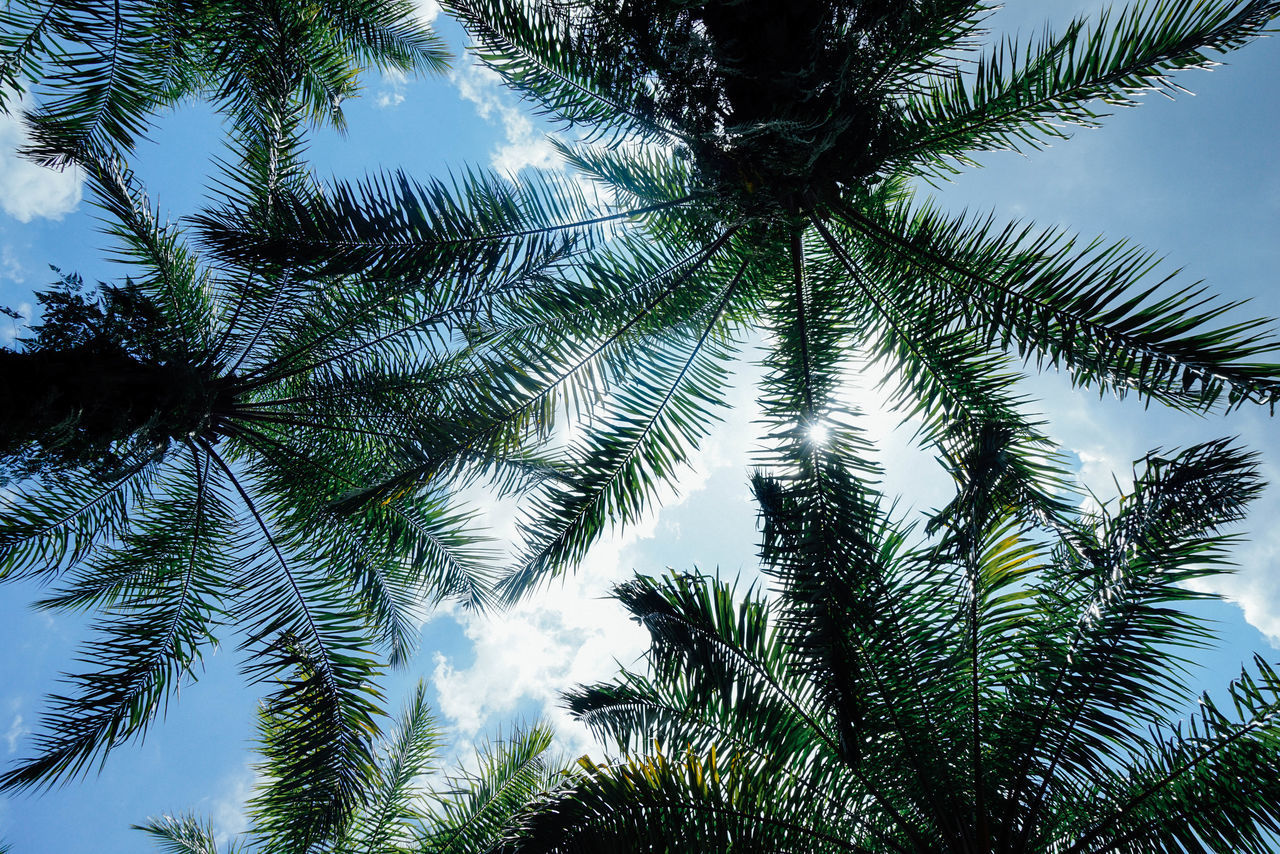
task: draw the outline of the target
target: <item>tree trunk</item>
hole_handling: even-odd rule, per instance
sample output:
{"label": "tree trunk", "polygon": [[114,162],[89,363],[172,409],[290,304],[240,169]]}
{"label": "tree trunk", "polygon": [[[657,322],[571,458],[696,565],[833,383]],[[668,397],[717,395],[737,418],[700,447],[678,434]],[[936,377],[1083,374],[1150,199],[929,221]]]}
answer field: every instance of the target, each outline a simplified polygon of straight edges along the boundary
{"label": "tree trunk", "polygon": [[163,365],[142,361],[116,348],[88,345],[61,351],[14,352],[0,350],[0,457],[12,457],[25,452],[67,457],[74,465],[109,455],[111,447],[147,428],[155,432],[157,439],[200,428],[207,420],[213,397],[211,384],[191,365]]}

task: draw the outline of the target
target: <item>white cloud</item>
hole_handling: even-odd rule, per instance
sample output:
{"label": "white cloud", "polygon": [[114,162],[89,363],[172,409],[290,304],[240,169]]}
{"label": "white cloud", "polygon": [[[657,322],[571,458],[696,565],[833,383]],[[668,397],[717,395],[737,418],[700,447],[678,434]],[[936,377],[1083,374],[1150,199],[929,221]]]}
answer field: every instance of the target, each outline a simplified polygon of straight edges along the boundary
{"label": "white cloud", "polygon": [[23,284],[26,279],[24,268],[12,246],[4,245],[0,250],[0,279],[4,279],[16,284]]}
{"label": "white cloud", "polygon": [[554,725],[561,741],[574,753],[584,752],[593,745],[585,730],[558,709],[559,693],[575,684],[606,679],[616,671],[615,659],[630,663],[647,647],[647,635],[640,627],[626,620],[620,606],[606,597],[611,585],[631,575],[630,545],[653,535],[656,519],[642,527],[637,526],[597,544],[575,575],[531,596],[504,613],[458,615],[475,657],[470,667],[458,668],[450,658],[437,654],[433,681],[439,693],[438,710],[468,742],[493,723],[509,720],[520,704],[532,701]]}
{"label": "white cloud", "polygon": [[251,766],[247,765],[239,772],[223,781],[221,793],[213,799],[209,806],[208,813],[219,848],[226,846],[230,840],[245,832],[250,827],[246,811],[246,803],[257,782],[257,776]]}
{"label": "white cloud", "polygon": [[404,73],[395,69],[388,69],[382,75],[382,85],[375,98],[375,104],[380,109],[386,109],[398,106],[405,101],[405,90],[407,83],[407,78]]}
{"label": "white cloud", "polygon": [[[631,577],[636,570],[655,575],[663,568],[641,552],[643,547],[682,528],[691,533],[708,526],[707,520],[692,518],[686,507],[689,497],[712,486],[708,482],[717,475],[734,484],[729,488],[745,495],[744,476],[758,429],[753,367],[744,364],[728,397],[733,407],[696,454],[693,468],[681,472],[678,484],[655,503],[662,511],[596,543],[576,572],[539,590],[506,612],[478,615],[454,610],[451,616],[461,624],[475,660],[463,667],[454,659],[437,653],[432,681],[438,692],[436,711],[452,725],[454,753],[465,760],[470,746],[531,704],[554,725],[560,747],[574,756],[600,749],[587,731],[559,708],[560,693],[574,685],[610,679],[620,665],[631,666],[648,647],[648,636],[608,594],[613,585]],[[515,524],[508,505],[485,507],[492,529],[500,535],[514,534]]]}
{"label": "white cloud", "polygon": [[436,19],[440,13],[441,9],[438,0],[416,0],[415,5],[416,16],[422,24],[431,25]]}
{"label": "white cloud", "polygon": [[24,717],[17,711],[21,706],[20,699],[10,700],[10,710],[13,715],[10,725],[4,735],[8,754],[12,755],[17,751],[18,743],[24,735],[30,732],[29,728],[24,725]]}
{"label": "white cloud", "polygon": [[1189,585],[1193,589],[1218,595],[1239,606],[1246,621],[1260,631],[1276,649],[1280,647],[1280,584],[1276,570],[1280,563],[1280,535],[1273,535],[1265,540],[1239,550],[1236,555],[1241,567],[1236,572],[1216,577],[1209,581],[1199,581]]}
{"label": "white cloud", "polygon": [[[1236,564],[1235,571],[1213,577],[1192,585],[1193,589],[1216,594],[1239,606],[1243,612],[1244,619],[1263,634],[1273,646],[1280,648],[1280,528],[1272,522],[1280,513],[1280,497],[1275,486],[1280,483],[1280,462],[1276,461],[1273,453],[1268,453],[1262,462],[1261,475],[1270,486],[1254,504],[1247,519],[1234,529],[1241,533],[1243,542],[1232,550],[1232,558]],[[1271,448],[1270,444],[1255,438],[1245,446]]]}
{"label": "white cloud", "polygon": [[1080,467],[1076,474],[1077,483],[1086,491],[1081,508],[1087,512],[1096,512],[1119,496],[1120,492],[1129,490],[1133,483],[1132,459],[1124,458],[1113,449],[1097,442],[1086,447],[1070,449],[1080,461]]}
{"label": "white cloud", "polygon": [[518,105],[514,97],[503,90],[499,74],[473,61],[461,66],[451,74],[451,79],[463,98],[473,103],[480,117],[501,126],[506,141],[492,151],[490,157],[493,167],[502,173],[512,175],[527,167],[544,169],[557,168],[560,162],[547,135],[535,129],[532,121]]}
{"label": "white cloud", "polygon": [[78,169],[72,168],[62,171],[47,169],[36,165],[20,157],[16,151],[28,141],[28,132],[18,115],[0,114],[0,205],[6,213],[22,222],[28,222],[35,218],[60,219],[75,209],[81,198],[82,175]]}

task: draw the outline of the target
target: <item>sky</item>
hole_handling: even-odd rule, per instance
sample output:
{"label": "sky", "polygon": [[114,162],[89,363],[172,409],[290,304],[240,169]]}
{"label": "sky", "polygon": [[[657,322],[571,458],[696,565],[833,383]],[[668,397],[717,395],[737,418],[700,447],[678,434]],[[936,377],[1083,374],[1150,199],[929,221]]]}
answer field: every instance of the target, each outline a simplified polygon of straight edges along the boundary
{"label": "sky", "polygon": [[[1181,75],[1177,81],[1197,94],[1169,100],[1157,95],[1031,157],[998,153],[935,192],[942,205],[1072,228],[1087,236],[1129,237],[1226,298],[1252,300],[1240,314],[1280,316],[1275,270],[1280,269],[1280,180],[1276,142],[1280,126],[1280,40],[1268,38],[1231,55],[1225,68]],[[732,413],[705,444],[676,494],[650,519],[597,545],[578,572],[503,614],[478,616],[443,610],[427,620],[420,655],[385,683],[393,708],[420,677],[430,683],[433,706],[462,758],[476,743],[541,715],[557,724],[565,756],[594,749],[588,737],[557,709],[558,691],[576,683],[605,679],[643,653],[645,634],[606,598],[608,587],[637,570],[654,573],[668,566],[755,577],[755,511],[746,489],[747,464],[758,433],[752,422],[752,365],[745,365],[736,381]],[[18,852],[132,852],[149,850],[146,840],[128,826],[160,813],[194,812],[208,816],[223,835],[243,829],[243,802],[253,783],[251,746],[256,690],[242,686],[233,649],[212,655],[203,678],[186,688],[142,742],[117,749],[101,773],[41,794],[0,798],[0,836]],[[543,125],[490,75],[462,58],[447,76],[416,80],[369,77],[363,98],[345,102],[348,134],[315,133],[310,154],[319,174],[353,179],[380,168],[399,168],[423,178],[476,163],[514,174],[525,168],[558,168]],[[1064,377],[1045,374],[1026,386],[1083,479],[1103,500],[1128,478],[1132,461],[1154,447],[1177,447],[1232,434],[1262,453],[1266,479],[1280,483],[1279,423],[1257,410],[1203,419],[1073,390]],[[13,118],[0,118],[0,302],[29,315],[32,291],[52,282],[51,264],[94,280],[120,275],[103,260],[105,242],[75,174],[44,171],[15,158],[24,131]],[[1256,504],[1235,554],[1241,569],[1213,590],[1230,600],[1201,606],[1221,636],[1221,646],[1198,657],[1203,686],[1222,686],[1257,649],[1274,662],[1280,657],[1280,489],[1273,486]],[[35,588],[9,585],[0,596],[0,761],[22,756],[59,670],[69,669],[85,628],[77,618],[31,611]],[[221,129],[206,109],[189,105],[166,117],[133,162],[158,204],[176,219],[201,204]],[[882,410],[865,380],[849,391],[862,405],[886,471],[884,489],[918,512],[945,502],[948,483],[932,459],[910,443],[911,425]],[[1043,25],[1050,7],[1058,20],[1101,3],[1014,1],[992,23],[1027,34]],[[498,506],[491,515],[499,531],[513,531],[510,513]],[[0,343],[10,343],[18,325],[0,317]],[[463,36],[439,16],[434,23],[457,45]]]}

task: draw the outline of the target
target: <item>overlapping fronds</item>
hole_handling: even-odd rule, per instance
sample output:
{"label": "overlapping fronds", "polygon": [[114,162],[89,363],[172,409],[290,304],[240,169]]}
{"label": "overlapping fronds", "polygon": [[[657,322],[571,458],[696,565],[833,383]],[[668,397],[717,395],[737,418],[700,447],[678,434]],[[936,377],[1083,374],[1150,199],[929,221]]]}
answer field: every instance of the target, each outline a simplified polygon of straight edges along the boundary
{"label": "overlapping fronds", "polygon": [[[43,378],[66,397],[67,426],[27,419],[14,434],[14,455],[44,454],[40,480],[15,485],[0,517],[0,573],[11,579],[36,575],[54,583],[41,606],[89,611],[95,626],[64,696],[53,697],[32,754],[0,781],[11,788],[50,785],[95,768],[115,746],[144,734],[182,683],[194,680],[209,645],[237,637],[248,677],[278,686],[267,704],[273,727],[266,748],[286,769],[271,797],[305,810],[307,799],[330,803],[342,819],[359,804],[352,782],[366,771],[379,706],[370,682],[384,656],[396,664],[409,659],[428,608],[448,598],[479,608],[490,603],[495,572],[490,545],[455,492],[480,477],[517,490],[555,473],[547,461],[509,440],[461,444],[477,413],[510,412],[531,390],[518,364],[466,351],[466,335],[575,244],[569,236],[519,248],[508,224],[544,202],[485,176],[467,177],[473,201],[452,206],[438,186],[438,227],[452,235],[484,235],[473,255],[437,246],[418,259],[436,283],[366,267],[368,258],[346,259],[343,269],[295,253],[277,264],[228,252],[213,258],[188,244],[185,228],[160,215],[122,157],[91,132],[67,149],[84,168],[129,282],[97,299],[72,294],[64,278],[58,312],[3,368]],[[303,114],[294,90],[284,85],[254,102],[264,127],[236,129],[236,157],[245,172],[228,167],[201,222],[213,222],[226,211],[270,211],[292,200],[323,199],[301,156]],[[407,64],[421,47],[417,26],[393,33],[378,23],[388,4],[374,1],[276,10],[297,25],[314,12],[324,45],[362,60],[390,51]],[[50,430],[84,435],[104,459],[43,452],[60,440]],[[226,14],[253,15],[267,7],[229,3]],[[408,469],[413,471],[400,489],[377,490]],[[301,835],[330,836],[337,824],[321,824]],[[95,415],[113,408],[128,418]]]}
{"label": "overlapping fronds", "polygon": [[1267,33],[1280,8],[1273,0],[1192,4],[1175,0],[1159,0],[1072,21],[1061,35],[1045,34],[1038,43],[1002,43],[980,58],[973,69],[955,63],[944,69],[932,69],[935,79],[916,97],[906,101],[902,146],[888,157],[895,167],[925,175],[947,169],[950,158],[968,163],[973,152],[1000,149],[1037,149],[1054,139],[1067,138],[1069,126],[1097,127],[1108,108],[1134,106],[1148,93],[1173,94],[1186,91],[1173,76],[1188,69],[1210,69],[1221,63],[1216,57],[1238,48]]}
{"label": "overlapping fronds", "polygon": [[[1242,303],[1216,300],[1199,284],[1167,287],[1174,274],[1165,274],[1152,284],[1143,283],[1157,267],[1157,258],[1124,242],[1085,241],[1058,229],[1038,230],[1028,225],[997,226],[990,218],[952,218],[935,209],[898,206],[870,216],[852,208],[839,209],[844,222],[862,233],[865,251],[871,256],[896,255],[900,277],[912,270],[912,290],[953,311],[951,322],[973,330],[986,346],[1010,350],[1040,368],[1047,365],[1067,370],[1078,385],[1093,385],[1122,395],[1130,389],[1173,406],[1190,409],[1231,408],[1248,401],[1271,405],[1279,391],[1274,363],[1257,361],[1258,355],[1275,352],[1276,342],[1268,320],[1250,318],[1223,324]],[[878,265],[892,265],[881,256]]]}
{"label": "overlapping fronds", "polygon": [[111,749],[147,727],[183,682],[192,680],[212,639],[211,627],[219,615],[218,585],[225,579],[228,566],[213,536],[226,528],[230,511],[217,483],[211,481],[207,461],[192,456],[159,478],[155,488],[165,497],[145,507],[114,548],[100,550],[77,567],[74,577],[51,601],[58,606],[96,606],[105,611],[97,632],[82,655],[81,663],[96,669],[65,678],[74,694],[51,697],[53,708],[44,715],[35,755],[1,777],[0,786],[19,788],[48,784],[100,766]]}
{"label": "overlapping fronds", "polygon": [[[610,206],[578,220],[593,240],[527,291],[471,340],[526,365],[547,424],[558,400],[596,419],[569,457],[574,467],[626,488],[604,502],[590,482],[547,481],[553,513],[535,518],[544,535],[520,557],[515,576],[526,582],[573,562],[610,521],[636,519],[653,502],[655,475],[669,483],[669,448],[622,441],[648,419],[675,357],[669,343],[695,325],[709,294],[745,276],[730,311],[738,330],[761,332],[768,354],[761,400],[769,416],[764,462],[777,448],[836,433],[826,453],[865,480],[874,479],[874,461],[857,439],[846,379],[860,363],[889,387],[892,406],[921,424],[918,438],[947,456],[965,432],[980,427],[1001,433],[1024,478],[1056,478],[1041,424],[1017,386],[1023,365],[1065,371],[1080,386],[1199,412],[1274,403],[1280,390],[1273,322],[1252,317],[1243,303],[1223,301],[1127,241],[1083,240],[1067,230],[945,212],[919,197],[912,180],[969,164],[974,151],[1036,145],[1061,134],[1061,123],[1097,124],[1108,106],[1135,104],[1143,91],[1176,92],[1188,71],[1218,65],[1218,57],[1264,35],[1280,13],[1272,0],[1150,3],[1072,23],[1028,46],[982,47],[991,3],[946,0],[884,8],[874,4],[808,0],[779,9],[764,2],[638,0],[533,4],[504,0],[460,0],[448,5],[478,41],[477,55],[547,116],[581,135],[558,143],[562,155],[609,197]],[[422,205],[405,190],[369,186],[359,204],[382,221],[411,217]],[[687,424],[709,420],[724,386],[692,371]],[[1050,484],[1033,503],[1030,486],[1017,493],[1018,511],[1050,517],[1061,505]],[[531,222],[567,227],[574,213],[533,193]],[[702,429],[681,434],[681,457],[690,455]],[[620,454],[640,477],[615,479]]]}
{"label": "overlapping fronds", "polygon": [[732,351],[731,330],[724,321],[725,311],[745,273],[746,266],[692,318],[698,323],[675,329],[663,336],[663,352],[647,354],[644,375],[632,377],[596,411],[582,441],[583,451],[570,447],[566,479],[555,483],[539,513],[523,524],[531,546],[518,567],[503,583],[517,595],[550,570],[580,562],[591,542],[611,523],[635,523],[674,478],[678,468],[689,463],[689,451],[714,420],[707,410],[719,402],[727,379],[726,358]]}
{"label": "overlapping fronds", "polygon": [[161,0],[127,0],[107,4],[82,0],[52,3],[17,0],[0,12],[0,106],[11,111],[30,86],[34,103],[26,118],[32,125],[31,155],[44,163],[64,164],[86,146],[127,149],[148,132],[153,114],[193,95],[209,98],[243,130],[262,126],[259,113],[270,104],[293,99],[304,106],[312,122],[341,124],[340,102],[358,91],[356,78],[362,67],[375,66],[407,73],[442,69],[448,58],[441,41],[418,21],[412,4],[403,0],[327,0],[306,9],[278,0],[241,0],[192,4]]}
{"label": "overlapping fronds", "polygon": [[540,723],[514,732],[511,736],[486,747],[477,753],[475,770],[449,777],[450,789],[433,793],[431,817],[419,838],[421,850],[439,854],[470,854],[495,850],[511,833],[514,821],[560,782],[565,772],[547,758],[554,735],[547,725]]}
{"label": "overlapping fronds", "polygon": [[[549,758],[553,734],[545,723],[515,730],[509,737],[478,749],[474,765],[448,773],[435,786],[424,786],[424,780],[436,773],[443,745],[420,684],[407,702],[391,737],[375,744],[373,718],[334,720],[306,660],[298,659],[296,673],[264,707],[260,718],[262,778],[250,800],[249,832],[230,842],[232,852],[322,852],[326,854],[384,854],[413,851],[435,854],[490,854],[514,833],[517,820],[562,783],[568,773]],[[138,826],[167,850],[195,854],[216,854],[217,846],[208,824],[193,816],[161,816]]]}
{"label": "overlapping fronds", "polygon": [[877,849],[842,839],[841,826],[852,828],[861,825],[859,811],[821,800],[802,781],[790,782],[775,776],[781,765],[771,761],[749,761],[733,752],[688,753],[669,758],[661,753],[613,765],[598,765],[585,758],[581,762],[583,778],[571,800],[558,801],[553,809],[533,816],[511,849],[530,852],[669,851],[674,840],[694,851],[736,850],[838,852],[869,852]]}
{"label": "overlapping fronds", "polygon": [[[337,839],[333,850],[347,854],[376,854],[405,847],[408,841],[408,825],[426,818],[417,779],[436,770],[437,754],[441,747],[441,735],[427,705],[424,685],[420,682],[413,695],[406,703],[392,737],[379,754],[379,760],[368,781],[366,801]],[[290,828],[280,827],[281,832],[290,833]]]}
{"label": "overlapping fronds", "polygon": [[[979,451],[1000,438],[978,429],[951,463],[958,497],[922,540],[882,512],[864,491],[835,492],[824,503],[808,500],[800,475],[758,479],[767,566],[777,579],[772,599],[696,573],[637,578],[616,588],[615,596],[652,636],[646,670],[625,670],[615,681],[576,689],[565,700],[572,713],[626,752],[624,760],[603,766],[584,760],[582,775],[527,819],[508,847],[514,851],[668,851],[673,840],[720,852],[757,839],[764,850],[915,851],[946,845],[958,850],[1215,852],[1268,850],[1280,819],[1276,796],[1280,789],[1280,686],[1274,667],[1259,657],[1223,694],[1196,699],[1180,677],[1182,649],[1210,641],[1201,620],[1176,607],[1194,596],[1183,584],[1224,572],[1225,526],[1238,519],[1259,487],[1254,459],[1225,440],[1146,458],[1115,511],[1058,511],[1051,527],[1035,525],[1036,513],[1018,512],[1017,459]],[[828,540],[820,539],[842,518],[850,520]]]}
{"label": "overlapping fronds", "polygon": [[338,835],[369,798],[369,783],[376,773],[374,741],[380,734],[382,696],[371,680],[375,674],[367,659],[361,660],[358,643],[341,650],[314,647],[308,639],[281,634],[274,644],[274,660],[279,688],[262,704],[259,747],[263,760],[259,768],[266,780],[255,790],[248,806],[254,822],[254,833],[264,854],[307,852]]}

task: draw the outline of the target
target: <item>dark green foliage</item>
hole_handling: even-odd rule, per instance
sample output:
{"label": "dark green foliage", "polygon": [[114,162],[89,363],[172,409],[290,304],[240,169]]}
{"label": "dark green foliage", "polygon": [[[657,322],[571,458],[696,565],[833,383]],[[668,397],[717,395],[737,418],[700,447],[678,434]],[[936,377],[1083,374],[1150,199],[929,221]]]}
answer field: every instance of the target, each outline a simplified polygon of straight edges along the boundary
{"label": "dark green foliage", "polygon": [[571,692],[565,700],[572,713],[627,754],[607,766],[582,761],[585,775],[528,817],[508,849],[523,852],[826,851],[886,852],[1269,852],[1280,824],[1280,675],[1260,657],[1221,693],[1195,698],[1185,686],[1185,652],[1210,642],[1204,622],[1179,607],[1199,597],[1186,584],[1227,572],[1225,526],[1240,519],[1261,486],[1253,458],[1222,440],[1138,462],[1133,488],[1111,508],[1088,513],[1058,508],[1052,529],[1029,524],[1019,496],[1028,477],[1000,438],[978,429],[950,459],[957,499],[931,521],[929,538],[900,523],[825,450],[754,481],[763,524],[763,565],[775,588],[768,596],[695,573],[634,579],[614,594],[652,636],[647,669]]}
{"label": "dark green foliage", "polygon": [[0,13],[0,107],[11,110],[30,84],[34,88],[33,139],[29,153],[42,162],[61,164],[76,159],[79,150],[107,145],[128,148],[149,130],[151,115],[190,97],[206,97],[231,118],[239,133],[260,134],[272,116],[268,104],[294,99],[311,121],[342,126],[341,101],[358,92],[357,73],[367,65],[406,73],[443,68],[448,57],[441,42],[415,19],[414,5],[406,0],[324,0],[302,4],[286,0],[67,0],[13,0]]}
{"label": "dark green foliage", "polygon": [[80,278],[70,274],[49,290],[36,295],[44,321],[32,329],[33,336],[19,339],[21,351],[0,350],[0,392],[12,403],[0,417],[0,453],[9,477],[51,473],[86,466],[104,479],[123,474],[128,467],[163,453],[172,441],[207,430],[207,414],[218,408],[223,385],[213,377],[213,365],[189,362],[189,354],[165,348],[162,311],[132,282],[119,287],[101,286],[99,294],[83,294]]}
{"label": "dark green foliage", "polygon": [[[744,344],[764,337],[767,378],[762,390],[772,444],[847,425],[849,406],[836,391],[857,368],[871,366],[903,417],[919,417],[921,438],[941,450],[972,425],[1000,424],[1025,472],[1039,468],[1040,427],[1015,387],[1025,367],[1064,370],[1080,386],[1199,412],[1275,403],[1280,394],[1273,325],[1212,296],[1137,247],[989,217],[947,214],[916,195],[917,179],[967,165],[972,151],[1034,148],[1069,125],[1093,125],[1108,107],[1135,104],[1144,90],[1175,91],[1174,73],[1216,65],[1216,56],[1263,35],[1280,10],[1273,0],[1164,1],[1070,25],[1060,37],[983,47],[988,3],[952,0],[890,4],[809,0],[784,5],[753,0],[526,3],[515,0],[454,0],[446,5],[473,32],[480,56],[552,120],[586,134],[583,143],[559,143],[564,155],[614,201],[604,212],[586,213],[577,200],[533,189],[503,202],[502,233],[540,242],[581,229],[585,237],[553,272],[525,277],[500,312],[474,316],[464,331],[474,363],[516,365],[530,393],[513,407],[489,410],[459,442],[466,449],[514,435],[562,441],[549,427],[558,413],[592,417],[592,426],[553,450],[562,462],[526,520],[527,544],[505,582],[512,593],[578,560],[605,528],[637,519],[675,479],[718,414],[730,359]],[[416,184],[396,175],[332,189],[276,212],[270,238],[253,240],[247,218],[224,217],[219,246],[266,264],[291,255],[332,270],[359,263],[392,278],[423,248],[423,200],[444,198],[442,186]],[[361,497],[394,494],[437,467],[427,460]],[[487,257],[462,233],[448,244],[470,263]],[[850,446],[850,471],[874,471],[866,450]],[[1023,495],[1028,513],[1044,515],[1053,501]]]}
{"label": "dark green foliage", "polygon": [[[314,739],[311,721],[276,718],[268,704],[262,714],[263,761],[259,768],[265,778],[250,801],[252,826],[244,838],[232,842],[229,851],[281,854],[288,852],[325,852],[329,854],[392,854],[396,852],[429,852],[433,854],[485,854],[514,829],[514,818],[553,788],[564,774],[546,757],[551,745],[551,731],[540,723],[478,751],[474,771],[456,771],[444,777],[444,784],[424,789],[421,778],[439,771],[440,734],[427,706],[422,685],[405,708],[393,738],[359,766],[344,766],[324,756],[324,766],[351,774],[345,790],[352,800],[344,804],[323,788],[299,787],[292,769],[294,750],[278,754],[275,745],[295,739]],[[195,818],[163,816],[139,827],[166,851],[217,854],[218,848],[211,826]]]}
{"label": "dark green foliage", "polygon": [[[490,548],[454,494],[478,478],[518,490],[555,472],[517,447],[523,427],[500,420],[535,394],[512,366],[466,354],[459,334],[510,296],[509,261],[527,273],[556,262],[575,245],[572,236],[515,246],[502,228],[504,202],[518,194],[495,177],[476,174],[459,185],[466,204],[422,198],[422,243],[413,274],[388,278],[314,267],[307,259],[264,265],[196,253],[182,227],[162,220],[123,161],[103,150],[81,149],[77,156],[132,279],[119,286],[103,286],[96,301],[63,286],[43,295],[47,316],[20,352],[2,354],[49,385],[38,390],[59,406],[18,407],[18,416],[53,412],[13,437],[9,467],[42,474],[13,488],[0,508],[0,578],[36,577],[52,585],[39,605],[95,613],[95,632],[62,696],[53,697],[33,754],[0,779],[0,785],[19,788],[49,784],[95,767],[118,744],[145,731],[180,685],[197,677],[201,657],[215,642],[237,638],[249,678],[279,686],[268,707],[291,737],[270,744],[273,760],[289,768],[288,785],[324,790],[328,800],[345,791],[378,728],[379,696],[369,688],[383,661],[405,662],[415,645],[423,612],[446,597],[479,608],[491,601]],[[238,139],[216,210],[260,210],[316,191],[299,158],[298,111],[287,101],[276,103],[275,134]],[[471,260],[441,248],[461,233],[483,248]],[[204,212],[202,240],[216,250],[215,212]],[[473,436],[492,424],[483,442]]]}

